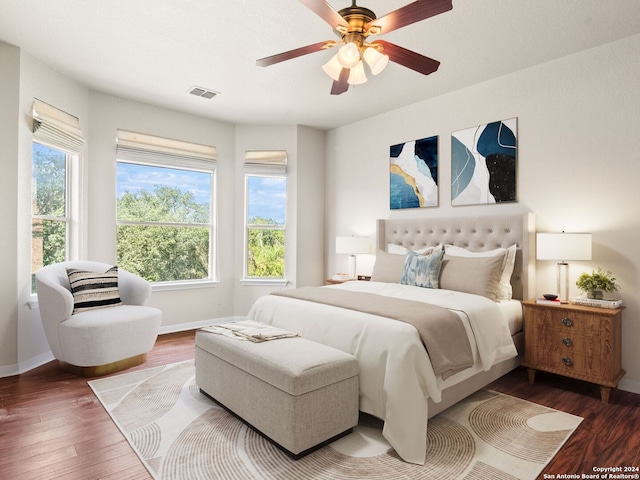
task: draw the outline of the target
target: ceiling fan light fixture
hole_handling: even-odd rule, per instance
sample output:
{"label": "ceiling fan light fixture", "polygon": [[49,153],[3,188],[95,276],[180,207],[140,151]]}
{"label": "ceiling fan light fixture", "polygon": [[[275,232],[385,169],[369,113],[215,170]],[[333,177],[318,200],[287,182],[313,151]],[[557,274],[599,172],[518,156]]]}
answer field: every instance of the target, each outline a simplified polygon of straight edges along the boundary
{"label": "ceiling fan light fixture", "polygon": [[325,0],[299,0],[307,7],[329,24],[338,35],[338,40],[323,41],[259,59],[255,65],[264,67],[337,46],[337,54],[321,67],[334,81],[330,91],[331,95],[340,95],[348,91],[349,86],[366,82],[364,63],[367,63],[372,74],[377,75],[385,69],[388,62],[394,62],[426,76],[438,70],[440,62],[387,41],[377,40],[372,43],[366,43],[369,35],[387,34],[393,31],[449,11],[453,8],[453,0],[415,0],[378,18],[372,10],[357,5],[355,0],[351,0],[351,6],[337,11]]}
{"label": "ceiling fan light fixture", "polygon": [[343,68],[338,59],[338,54],[334,54],[329,61],[322,66],[323,71],[334,80],[338,81],[340,77],[340,74]]}
{"label": "ceiling fan light fixture", "polygon": [[360,52],[358,47],[354,42],[349,42],[339,48],[337,55],[338,60],[343,68],[351,69],[355,67],[360,60]]}
{"label": "ceiling fan light fixture", "polygon": [[364,66],[363,62],[360,60],[354,67],[350,69],[348,78],[347,82],[352,85],[356,85],[364,83],[368,80],[365,73]]}
{"label": "ceiling fan light fixture", "polygon": [[389,56],[384,54],[380,53],[377,48],[373,47],[367,47],[364,52],[363,57],[370,69],[372,74],[376,75],[380,73],[384,70],[387,65],[389,61]]}

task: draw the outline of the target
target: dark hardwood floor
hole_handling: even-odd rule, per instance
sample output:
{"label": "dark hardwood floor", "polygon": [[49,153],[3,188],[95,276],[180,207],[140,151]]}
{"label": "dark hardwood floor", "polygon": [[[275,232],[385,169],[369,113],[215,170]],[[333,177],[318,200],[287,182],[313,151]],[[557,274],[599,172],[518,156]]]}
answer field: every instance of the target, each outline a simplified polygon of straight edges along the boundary
{"label": "dark hardwood floor", "polygon": [[[15,479],[147,479],[151,477],[87,385],[87,379],[73,376],[58,369],[56,362],[51,362],[22,375],[0,379],[0,478],[4,480]],[[528,384],[525,370],[519,369],[489,385],[494,390],[584,417],[584,421],[540,476],[566,474],[594,474],[593,467],[640,467],[640,395],[616,390],[612,392],[610,406],[601,403],[597,386],[542,373],[537,373],[535,385]],[[160,336],[146,363],[130,370],[147,368],[194,358],[194,331]]]}
{"label": "dark hardwood floor", "polygon": [[[528,383],[526,370],[522,368],[509,373],[487,387],[491,389],[582,417],[583,421],[575,432],[541,474],[538,478],[544,478],[544,475],[576,474],[580,476],[596,474],[594,467],[630,467],[634,469],[628,474],[639,475],[640,464],[640,395],[613,389],[609,405],[602,403],[598,386],[588,383],[542,372],[537,372],[535,384]],[[635,477],[617,477],[619,478],[639,478]]]}
{"label": "dark hardwood floor", "polygon": [[[4,480],[54,479],[58,478],[67,480],[110,479],[151,479],[147,471],[94,395],[85,378],[77,377],[59,370],[56,362],[51,362],[22,375],[0,379],[0,478]],[[127,371],[162,365],[194,358],[195,331],[160,335],[154,348],[148,355],[147,362]]]}

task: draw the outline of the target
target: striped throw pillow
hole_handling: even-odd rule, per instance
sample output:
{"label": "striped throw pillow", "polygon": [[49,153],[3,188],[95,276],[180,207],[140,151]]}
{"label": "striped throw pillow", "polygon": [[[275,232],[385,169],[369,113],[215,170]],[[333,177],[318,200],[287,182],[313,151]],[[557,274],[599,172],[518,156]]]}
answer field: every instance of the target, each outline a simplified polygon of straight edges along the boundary
{"label": "striped throw pillow", "polygon": [[118,267],[114,266],[103,273],[85,271],[77,269],[67,269],[72,294],[74,298],[74,309],[72,315],[90,310],[120,305],[122,304],[119,294],[118,285]]}

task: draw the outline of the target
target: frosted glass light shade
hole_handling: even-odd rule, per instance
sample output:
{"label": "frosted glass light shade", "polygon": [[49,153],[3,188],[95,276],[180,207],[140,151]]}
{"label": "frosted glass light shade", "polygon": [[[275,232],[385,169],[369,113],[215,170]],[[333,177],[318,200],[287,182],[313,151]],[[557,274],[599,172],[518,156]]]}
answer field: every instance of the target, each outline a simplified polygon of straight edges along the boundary
{"label": "frosted glass light shade", "polygon": [[592,256],[592,241],[590,233],[566,233],[538,233],[536,237],[537,252],[536,257],[539,260],[559,260],[563,261],[572,260],[591,260]]}
{"label": "frosted glass light shade", "polygon": [[351,42],[349,42],[342,46],[338,51],[338,60],[342,66],[342,67],[352,69],[360,60],[360,54],[359,49],[357,45]]}
{"label": "frosted glass light shade", "polygon": [[338,54],[335,54],[327,63],[322,66],[322,68],[327,75],[329,75],[333,80],[338,81],[340,76],[340,74],[343,68],[338,59]]}
{"label": "frosted glass light shade", "polygon": [[365,49],[363,56],[364,60],[365,60],[370,68],[372,74],[376,75],[383,71],[387,65],[389,61],[388,55],[381,54],[375,47],[369,47]]}
{"label": "frosted glass light shade", "polygon": [[367,79],[364,69],[364,65],[362,61],[359,61],[354,67],[350,69],[348,80],[347,80],[349,84],[354,85],[365,83]]}

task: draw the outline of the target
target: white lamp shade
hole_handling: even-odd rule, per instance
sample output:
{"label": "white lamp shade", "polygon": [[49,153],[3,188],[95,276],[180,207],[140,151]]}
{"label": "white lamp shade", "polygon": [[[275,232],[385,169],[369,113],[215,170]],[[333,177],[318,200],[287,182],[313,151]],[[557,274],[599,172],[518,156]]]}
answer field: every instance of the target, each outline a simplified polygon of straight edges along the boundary
{"label": "white lamp shade", "polygon": [[327,63],[322,66],[322,68],[333,80],[338,81],[340,76],[340,74],[343,68],[338,59],[338,54],[335,54]]}
{"label": "white lamp shade", "polygon": [[387,65],[389,61],[388,55],[381,54],[375,47],[369,47],[365,49],[363,56],[364,60],[366,61],[373,75],[376,75],[383,71]]}
{"label": "white lamp shade", "polygon": [[370,242],[368,237],[346,236],[338,236],[336,239],[336,253],[341,254],[366,254],[370,253]]}
{"label": "white lamp shade", "polygon": [[367,79],[364,69],[364,65],[362,61],[359,61],[356,66],[350,69],[348,80],[347,80],[349,84],[354,85],[365,83]]}
{"label": "white lamp shade", "polygon": [[536,237],[536,258],[539,260],[556,260],[565,261],[570,260],[574,261],[591,260],[592,256],[592,241],[590,233],[566,233],[538,233]]}
{"label": "white lamp shade", "polygon": [[339,49],[337,54],[338,60],[342,66],[342,67],[352,69],[360,60],[360,54],[358,46],[354,43],[350,42],[344,45]]}

